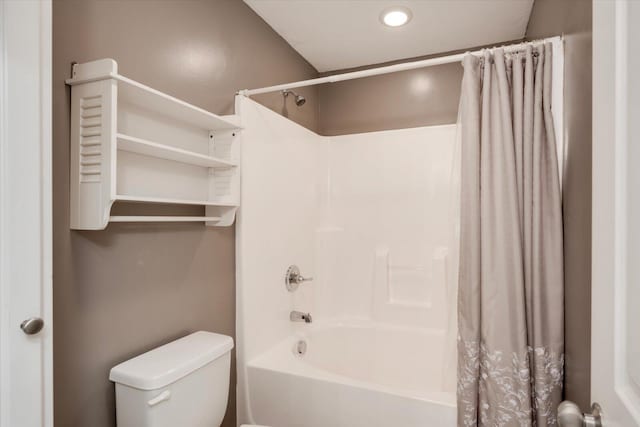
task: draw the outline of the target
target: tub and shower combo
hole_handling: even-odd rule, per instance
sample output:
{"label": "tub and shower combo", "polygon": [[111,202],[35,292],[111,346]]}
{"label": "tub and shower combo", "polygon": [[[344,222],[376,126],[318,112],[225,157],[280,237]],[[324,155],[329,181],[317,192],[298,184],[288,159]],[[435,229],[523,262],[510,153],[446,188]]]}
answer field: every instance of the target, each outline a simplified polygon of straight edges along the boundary
{"label": "tub and shower combo", "polygon": [[[241,92],[236,98],[236,111],[243,121],[241,205],[236,226],[237,278],[238,421],[281,427],[397,427],[455,426],[459,415],[470,425],[478,412],[503,399],[513,390],[500,376],[482,376],[496,387],[478,398],[487,399],[478,409],[473,388],[476,374],[463,378],[457,391],[457,338],[475,347],[473,325],[457,330],[458,260],[470,263],[468,243],[460,256],[460,230],[463,225],[468,239],[474,211],[460,212],[462,193],[476,201],[469,177],[463,182],[462,157],[473,167],[478,158],[474,145],[478,75],[475,68],[465,68],[463,92],[471,101],[461,102],[460,124],[420,127],[336,136],[321,136],[252,101],[247,96],[464,60],[473,64],[479,63],[462,54],[389,66]],[[556,138],[545,139],[545,182],[553,182],[553,171],[563,171],[563,41],[558,36],[538,43],[538,53],[548,59],[536,63],[536,94],[540,95],[544,81],[545,131]],[[507,351],[520,358],[529,347],[499,342],[499,336],[491,336],[491,357],[504,372],[513,369],[511,359],[498,357]],[[529,71],[535,61],[531,45],[524,42],[493,53],[505,65],[504,52],[517,52],[505,61],[513,61],[514,77],[523,70],[519,59],[525,59]],[[506,406],[493,405],[494,416],[512,420],[529,417],[526,397],[521,402],[511,399]],[[520,158],[494,148],[496,171],[518,170]],[[547,373],[541,384],[553,384],[553,392],[545,388],[541,409],[557,404],[557,377]],[[549,327],[542,351],[563,363],[556,344],[557,330]],[[516,256],[502,271],[498,285],[509,286],[511,272],[523,268]],[[460,287],[465,317],[478,301],[470,301],[468,279]],[[532,386],[520,382],[523,370],[505,376],[520,384],[523,396],[533,396]],[[536,104],[538,113],[526,117],[540,137],[542,104]],[[515,224],[520,220],[512,215],[514,203],[496,207]],[[557,207],[557,194],[547,188],[545,209]],[[473,354],[460,352],[461,364],[474,366]],[[487,181],[498,175],[484,166],[479,170]],[[539,413],[539,420],[553,422],[555,413]],[[523,300],[507,299],[524,312]],[[527,94],[533,93],[533,79],[527,78]],[[522,210],[542,206],[522,201]],[[542,140],[527,147],[542,147]],[[505,238],[495,244],[512,244]],[[493,272],[493,263],[482,267]],[[486,195],[483,203],[494,203]]]}
{"label": "tub and shower combo", "polygon": [[[237,275],[238,421],[282,427],[351,427],[424,426],[425,419],[438,426],[455,426],[455,386],[455,295],[449,246],[452,236],[451,205],[451,168],[456,135],[455,125],[426,127],[331,137],[319,136],[243,96],[236,97],[236,108],[243,120],[243,154],[242,205],[237,224]],[[291,265],[299,268],[291,278]]]}

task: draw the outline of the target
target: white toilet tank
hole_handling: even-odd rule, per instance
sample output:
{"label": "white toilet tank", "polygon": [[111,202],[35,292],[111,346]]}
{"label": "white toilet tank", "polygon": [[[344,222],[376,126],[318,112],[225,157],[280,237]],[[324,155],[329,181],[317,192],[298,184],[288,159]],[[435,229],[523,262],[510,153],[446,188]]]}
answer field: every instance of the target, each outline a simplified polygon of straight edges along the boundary
{"label": "white toilet tank", "polygon": [[219,427],[226,411],[230,376],[230,352],[233,347],[232,337],[203,331],[199,331],[157,348],[120,364],[111,369],[109,380],[116,382],[117,427]]}

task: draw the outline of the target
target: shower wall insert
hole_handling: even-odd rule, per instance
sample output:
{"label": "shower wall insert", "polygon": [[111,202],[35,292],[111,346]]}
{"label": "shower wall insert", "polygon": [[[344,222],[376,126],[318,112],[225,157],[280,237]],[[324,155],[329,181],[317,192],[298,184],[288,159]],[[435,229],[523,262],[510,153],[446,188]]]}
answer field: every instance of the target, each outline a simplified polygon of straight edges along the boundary
{"label": "shower wall insert", "polygon": [[[457,269],[454,244],[457,221],[453,172],[459,152],[455,124],[331,137],[320,136],[249,99],[246,95],[282,90],[308,85],[303,82],[250,91],[236,96],[236,111],[243,124],[241,204],[237,219],[237,297],[238,421],[283,427],[368,426],[423,426],[427,419],[433,425],[452,426],[456,425],[455,360]],[[549,39],[553,44],[553,108],[560,166],[563,158],[562,91],[563,62],[561,38]],[[291,293],[285,286],[285,273],[289,265],[298,264],[303,275],[315,277]],[[313,323],[291,322],[289,316],[293,310],[312,314]],[[434,65],[454,61],[437,57]]]}

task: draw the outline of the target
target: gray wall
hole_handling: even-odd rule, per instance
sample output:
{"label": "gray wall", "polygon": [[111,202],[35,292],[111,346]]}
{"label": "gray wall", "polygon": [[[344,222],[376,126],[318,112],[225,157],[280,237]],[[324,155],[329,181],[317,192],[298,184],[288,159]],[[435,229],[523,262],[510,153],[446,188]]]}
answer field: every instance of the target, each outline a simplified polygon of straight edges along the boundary
{"label": "gray wall", "polygon": [[591,117],[592,97],[592,13],[591,0],[535,0],[527,33],[527,38],[534,39],[561,34],[565,34],[565,132],[566,152],[563,184],[564,188],[563,207],[565,247],[565,342],[566,350],[565,373],[565,397],[578,403],[585,411],[590,405],[591,262],[591,140],[592,122]]}
{"label": "gray wall", "polygon": [[[319,86],[318,113],[320,134],[329,136],[414,127],[456,123],[463,70],[460,62],[442,65],[322,85]],[[410,59],[419,60],[478,49],[482,47],[471,47],[467,49]],[[352,69],[321,73],[321,76],[364,69],[373,67],[363,67]],[[380,66],[409,61],[405,60],[375,65]],[[503,42],[507,44],[517,42],[513,40]]]}
{"label": "gray wall", "polygon": [[[463,68],[461,64],[453,63],[443,65],[328,84],[319,86],[319,129],[321,134],[330,136],[432,125],[456,123]],[[341,70],[325,74],[334,74],[350,70]]]}
{"label": "gray wall", "polygon": [[[122,74],[219,114],[232,114],[235,90],[315,77],[317,73],[240,0],[154,1],[55,0],[53,7],[54,47],[53,70],[54,272],[54,357],[55,425],[59,427],[107,427],[115,425],[114,387],[108,380],[109,369],[117,363],[192,331],[208,330],[235,336],[234,228],[206,228],[202,225],[110,225],[106,231],[83,232],[69,231],[69,90],[63,82],[69,75],[71,61],[83,62],[106,57],[117,59]],[[300,90],[311,100],[302,108],[288,107],[291,118],[313,129],[317,129],[315,88]],[[235,426],[235,376],[234,372],[227,416],[224,425]],[[277,110],[282,109],[282,97],[278,93],[257,99]]]}

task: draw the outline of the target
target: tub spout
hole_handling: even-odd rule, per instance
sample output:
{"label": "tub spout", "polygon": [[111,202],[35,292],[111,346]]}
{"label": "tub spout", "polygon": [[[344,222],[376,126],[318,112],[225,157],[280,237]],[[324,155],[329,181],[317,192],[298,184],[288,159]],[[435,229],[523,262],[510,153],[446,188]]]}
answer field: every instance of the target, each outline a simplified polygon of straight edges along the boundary
{"label": "tub spout", "polygon": [[312,317],[310,313],[306,313],[297,311],[291,311],[290,316],[290,320],[296,322],[300,322],[311,323],[312,321]]}

